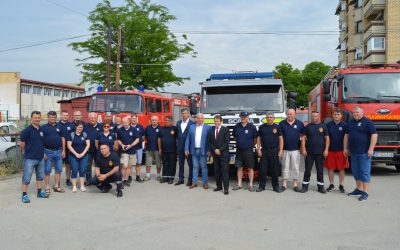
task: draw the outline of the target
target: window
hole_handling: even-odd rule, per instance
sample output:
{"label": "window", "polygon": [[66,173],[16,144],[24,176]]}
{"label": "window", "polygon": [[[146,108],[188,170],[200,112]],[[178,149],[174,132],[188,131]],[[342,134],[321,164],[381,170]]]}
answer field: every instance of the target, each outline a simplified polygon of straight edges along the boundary
{"label": "window", "polygon": [[44,88],[44,95],[51,96],[52,94],[52,90],[54,89],[48,88]]}
{"label": "window", "polygon": [[346,23],[347,22],[344,21],[340,22],[339,29],[340,27],[340,31],[346,31]]}
{"label": "window", "polygon": [[64,97],[69,98],[70,94],[70,91],[66,90],[63,90],[63,99]]}
{"label": "window", "polygon": [[168,100],[164,100],[163,103],[163,107],[164,113],[169,113],[170,111],[170,105],[169,107],[170,102]]}
{"label": "window", "polygon": [[357,33],[362,33],[363,31],[363,26],[362,21],[358,21],[357,23],[356,21],[356,30],[355,28],[356,32]]}
{"label": "window", "polygon": [[149,112],[155,113],[156,111],[156,105],[153,99],[146,99],[146,111]]}
{"label": "window", "polygon": [[21,92],[27,94],[31,93],[31,88],[33,88],[29,85],[21,85]]}
{"label": "window", "polygon": [[347,49],[347,42],[346,41],[342,41],[340,45],[340,50],[342,51]]}
{"label": "window", "polygon": [[42,87],[33,87],[33,94],[41,95],[42,93]]}
{"label": "window", "polygon": [[355,3],[355,8],[359,8],[362,7],[363,1],[361,0],[356,0]]}
{"label": "window", "polygon": [[156,111],[158,112],[162,112],[162,101],[157,99],[156,102]]}
{"label": "window", "polygon": [[71,94],[71,98],[75,98],[77,96],[77,92],[72,91]]}
{"label": "window", "polygon": [[78,98],[79,97],[83,97],[83,93],[82,92],[78,92],[80,93],[77,93]]}
{"label": "window", "polygon": [[61,90],[57,89],[54,89],[54,96],[61,96]]}
{"label": "window", "polygon": [[356,48],[355,53],[355,59],[358,59],[356,60],[361,59],[362,59],[362,49],[360,48]]}
{"label": "window", "polygon": [[371,51],[378,50],[385,50],[385,37],[371,37],[367,42],[367,53]]}
{"label": "window", "polygon": [[346,5],[346,1],[342,1],[341,4],[341,10],[344,11],[345,11],[347,6]]}

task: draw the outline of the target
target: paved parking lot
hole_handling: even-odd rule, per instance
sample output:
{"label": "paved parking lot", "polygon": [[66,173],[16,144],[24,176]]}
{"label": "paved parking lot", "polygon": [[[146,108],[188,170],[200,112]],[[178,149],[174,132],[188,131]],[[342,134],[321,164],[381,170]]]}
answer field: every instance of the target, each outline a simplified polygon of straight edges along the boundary
{"label": "paved parking lot", "polygon": [[[400,227],[400,175],[392,168],[376,166],[373,170],[373,176],[369,200],[362,202],[337,191],[323,195],[316,191],[315,172],[312,177],[313,185],[308,193],[300,194],[289,190],[281,194],[276,194],[270,190],[260,193],[251,193],[247,191],[231,191],[229,196],[211,191],[215,186],[215,180],[211,177],[209,190],[198,188],[191,190],[182,185],[178,187],[166,184],[160,184],[154,180],[142,184],[136,183],[125,189],[123,198],[117,199],[114,192],[100,194],[95,187],[89,187],[88,193],[73,193],[68,188],[65,194],[53,193],[48,200],[39,200],[32,195],[36,193],[34,185],[30,185],[31,204],[23,204],[20,200],[20,176],[0,180],[0,235],[1,249],[206,249],[371,249],[399,249],[400,241],[399,233]],[[349,191],[354,188],[352,177],[347,174],[344,187]],[[236,184],[232,178],[231,185]]]}

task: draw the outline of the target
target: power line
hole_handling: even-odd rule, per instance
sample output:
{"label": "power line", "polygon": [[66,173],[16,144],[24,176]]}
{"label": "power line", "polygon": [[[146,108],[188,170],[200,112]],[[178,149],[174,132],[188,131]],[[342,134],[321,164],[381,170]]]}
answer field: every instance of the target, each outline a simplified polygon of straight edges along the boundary
{"label": "power line", "polygon": [[87,17],[87,14],[85,14],[81,12],[78,11],[66,6],[50,0],[44,0],[47,2],[57,6],[65,9],[75,13],[82,16]]}

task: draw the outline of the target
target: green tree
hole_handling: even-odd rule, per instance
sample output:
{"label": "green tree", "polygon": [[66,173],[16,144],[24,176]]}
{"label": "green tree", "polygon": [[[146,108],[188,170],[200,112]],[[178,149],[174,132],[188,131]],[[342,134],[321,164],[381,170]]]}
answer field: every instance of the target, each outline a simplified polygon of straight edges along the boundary
{"label": "green tree", "polygon": [[[75,42],[70,44],[73,50],[78,52],[85,57],[76,59],[82,69],[81,71],[82,77],[81,83],[99,84],[105,84],[106,78],[107,50],[107,37],[108,25],[111,24],[112,28],[112,34],[111,79],[115,79],[117,46],[118,36],[118,28],[122,26],[123,32],[123,45],[121,66],[121,87],[128,88],[138,87],[143,84],[146,89],[156,89],[171,84],[181,85],[184,80],[190,78],[176,76],[173,72],[171,63],[187,54],[195,57],[196,53],[193,49],[194,45],[187,41],[186,35],[182,35],[181,40],[183,43],[178,42],[178,37],[173,34],[168,28],[168,24],[177,18],[171,15],[166,7],[160,5],[154,4],[149,0],[143,0],[136,4],[134,0],[125,0],[127,5],[119,7],[112,7],[110,1],[105,0],[101,3],[97,4],[96,8],[89,14],[91,36],[87,41],[79,42]],[[112,80],[112,87],[114,84],[115,80]]]}

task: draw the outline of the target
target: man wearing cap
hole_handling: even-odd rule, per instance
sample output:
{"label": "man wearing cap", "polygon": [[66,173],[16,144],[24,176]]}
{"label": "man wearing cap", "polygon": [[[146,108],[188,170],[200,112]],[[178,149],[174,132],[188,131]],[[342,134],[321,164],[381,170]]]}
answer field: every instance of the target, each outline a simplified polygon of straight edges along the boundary
{"label": "man wearing cap", "polygon": [[282,175],[283,181],[281,189],[281,192],[284,192],[287,188],[287,181],[290,176],[293,180],[293,191],[298,192],[300,191],[298,187],[299,172],[300,160],[300,146],[301,136],[303,132],[304,126],[303,122],[295,118],[296,116],[296,111],[293,109],[288,109],[286,113],[287,115],[287,119],[280,122],[279,125],[281,129],[284,143],[283,149],[282,168]]}
{"label": "man wearing cap", "polygon": [[364,201],[368,199],[368,193],[371,176],[370,172],[371,170],[371,159],[378,137],[376,128],[372,121],[365,117],[362,108],[356,105],[353,109],[353,115],[354,119],[350,120],[348,124],[344,139],[344,152],[346,156],[350,155],[352,173],[356,183],[356,187],[354,191],[348,194],[350,196],[359,196],[359,201]]}
{"label": "man wearing cap", "polygon": [[237,186],[232,189],[235,191],[243,188],[242,182],[243,172],[243,168],[246,167],[248,168],[249,182],[249,191],[254,193],[255,189],[253,185],[254,173],[253,169],[255,164],[254,158],[254,154],[253,150],[255,145],[258,134],[256,127],[251,123],[249,123],[249,116],[248,112],[244,111],[240,113],[241,122],[236,124],[233,130],[233,135],[236,141],[236,152],[235,167],[237,167],[237,174],[238,182]]}

